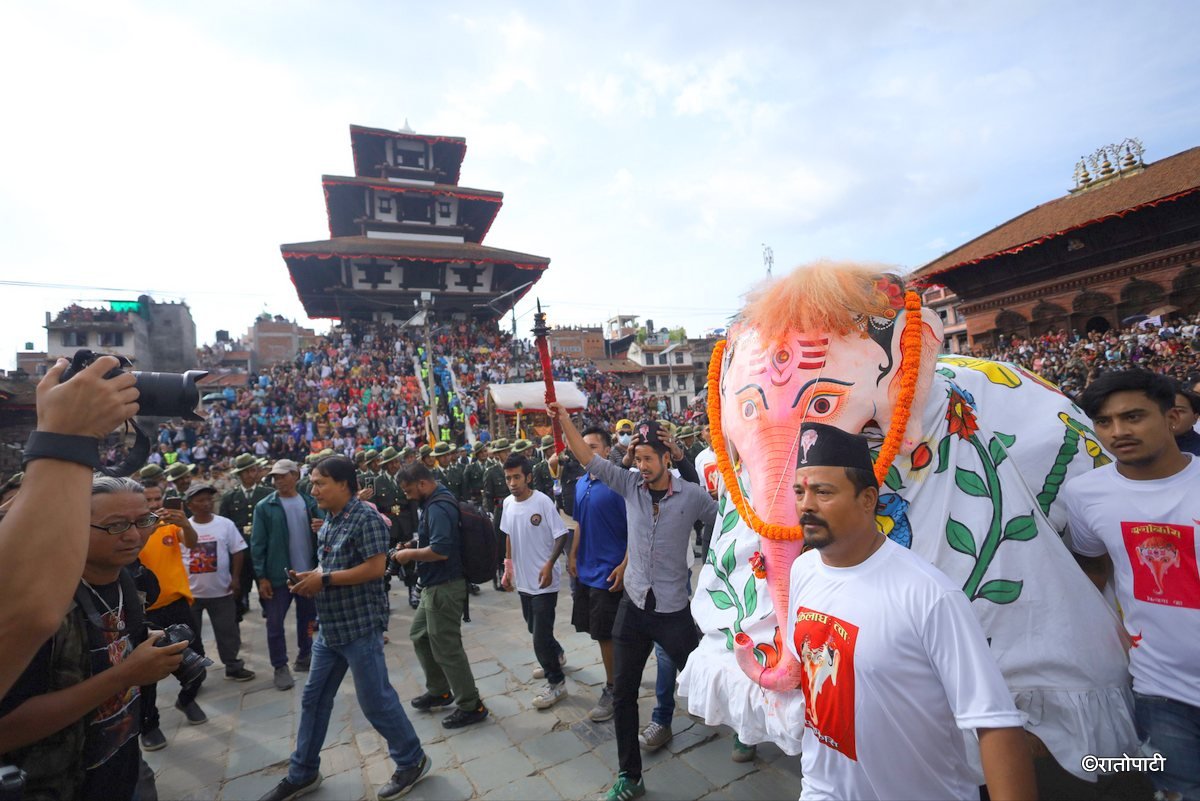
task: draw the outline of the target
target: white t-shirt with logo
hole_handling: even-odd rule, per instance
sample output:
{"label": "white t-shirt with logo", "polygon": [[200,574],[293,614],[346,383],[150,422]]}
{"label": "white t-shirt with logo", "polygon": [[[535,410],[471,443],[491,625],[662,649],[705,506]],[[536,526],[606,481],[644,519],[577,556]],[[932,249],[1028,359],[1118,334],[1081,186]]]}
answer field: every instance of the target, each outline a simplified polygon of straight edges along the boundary
{"label": "white t-shirt with logo", "polygon": [[514,496],[510,495],[504,499],[500,527],[503,532],[511,539],[516,588],[519,592],[530,594],[558,593],[561,576],[561,561],[555,560],[551,584],[545,588],[539,588],[539,573],[551,556],[556,539],[568,533],[568,529],[563,522],[553,501],[542,492],[534,490],[526,500],[518,502]]}
{"label": "white t-shirt with logo", "polygon": [[933,566],[891,540],[886,541],[862,564],[848,568],[827,567],[815,549],[797,558],[792,566],[786,646],[801,663],[805,713],[802,753],[802,799],[974,799],[984,778],[969,765],[967,748],[979,749],[973,730],[1023,725],[978,621],[962,591]]}
{"label": "white t-shirt with logo", "polygon": [[1165,479],[1139,481],[1126,478],[1117,472],[1115,463],[1085,473],[1065,483],[1061,495],[1067,509],[1070,545],[1079,554],[1091,557],[1109,555],[1114,565],[1114,584],[1126,628],[1135,645],[1130,650],[1130,668],[1136,693],[1168,697],[1200,708],[1200,573],[1197,562],[1197,529],[1200,525],[1200,459],[1192,457],[1184,470]]}
{"label": "white t-shirt with logo", "polygon": [[231,571],[231,555],[247,548],[245,540],[230,519],[215,514],[210,522],[201,524],[194,519],[190,521],[198,536],[196,548],[182,548],[183,560],[188,572],[191,590],[194,598],[217,598],[230,595]]}
{"label": "white t-shirt with logo", "polygon": [[719,492],[723,485],[714,452],[710,446],[697,454],[694,464],[702,485],[708,492]]}

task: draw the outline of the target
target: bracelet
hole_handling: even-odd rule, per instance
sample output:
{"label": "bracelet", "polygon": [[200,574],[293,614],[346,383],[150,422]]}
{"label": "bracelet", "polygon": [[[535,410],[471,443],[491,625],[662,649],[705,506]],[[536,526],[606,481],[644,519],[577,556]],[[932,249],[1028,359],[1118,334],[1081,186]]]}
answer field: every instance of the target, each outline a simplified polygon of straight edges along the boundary
{"label": "bracelet", "polygon": [[100,466],[99,449],[99,441],[94,437],[35,431],[30,433],[22,458],[23,466],[36,459],[47,458],[77,463],[96,471]]}

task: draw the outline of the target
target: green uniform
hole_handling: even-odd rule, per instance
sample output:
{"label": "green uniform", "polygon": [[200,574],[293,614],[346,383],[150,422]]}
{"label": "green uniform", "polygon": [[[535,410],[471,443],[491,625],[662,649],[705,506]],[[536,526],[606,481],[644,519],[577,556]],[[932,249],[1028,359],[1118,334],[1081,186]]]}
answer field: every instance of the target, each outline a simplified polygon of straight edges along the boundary
{"label": "green uniform", "polygon": [[532,476],[532,483],[534,489],[547,495],[551,500],[558,501],[554,493],[554,485],[555,481],[550,472],[549,464],[546,460],[541,460],[533,467]]}
{"label": "green uniform", "polygon": [[482,501],[484,484],[485,466],[483,462],[478,460],[473,460],[464,470],[462,491],[466,500],[479,505]]}
{"label": "green uniform", "polygon": [[384,471],[374,477],[374,494],[371,500],[382,513],[392,519],[391,534],[391,541],[393,545],[401,541],[403,530],[400,519],[402,515],[406,515],[407,511],[401,507],[401,499],[405,499],[405,506],[407,506],[407,500],[391,475]]}
{"label": "green uniform", "polygon": [[483,478],[483,492],[485,507],[489,514],[494,513],[498,517],[504,498],[510,494],[505,480],[503,464],[498,461],[489,459]]}
{"label": "green uniform", "polygon": [[461,501],[466,499],[464,493],[465,475],[466,467],[459,462],[454,462],[446,469],[445,482],[448,489]]}
{"label": "green uniform", "polygon": [[435,481],[444,485],[446,482],[446,473],[440,466],[430,469]]}
{"label": "green uniform", "polygon": [[688,459],[694,464],[696,457],[707,447],[703,441],[697,440],[693,445],[687,448],[685,452]]}
{"label": "green uniform", "polygon": [[233,521],[238,531],[248,538],[252,521],[253,511],[258,502],[272,494],[272,490],[260,484],[256,484],[248,491],[241,485],[227,492],[221,497],[217,514]]}

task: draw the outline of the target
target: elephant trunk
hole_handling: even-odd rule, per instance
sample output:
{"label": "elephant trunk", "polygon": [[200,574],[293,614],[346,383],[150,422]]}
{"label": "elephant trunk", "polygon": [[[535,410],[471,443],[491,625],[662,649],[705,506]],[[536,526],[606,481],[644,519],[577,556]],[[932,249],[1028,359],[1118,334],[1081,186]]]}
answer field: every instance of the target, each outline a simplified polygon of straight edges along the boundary
{"label": "elephant trunk", "polygon": [[[737,663],[748,677],[765,689],[776,691],[789,691],[799,687],[803,673],[802,666],[786,647],[780,647],[773,662],[768,658],[766,666],[759,663],[754,655],[755,649],[753,641],[747,634],[741,633],[735,636],[734,650]],[[780,632],[787,636],[791,629],[789,622],[791,615],[789,608],[790,576],[791,564],[803,549],[803,540],[776,540],[762,539],[761,544],[767,575],[766,579],[775,611]]]}

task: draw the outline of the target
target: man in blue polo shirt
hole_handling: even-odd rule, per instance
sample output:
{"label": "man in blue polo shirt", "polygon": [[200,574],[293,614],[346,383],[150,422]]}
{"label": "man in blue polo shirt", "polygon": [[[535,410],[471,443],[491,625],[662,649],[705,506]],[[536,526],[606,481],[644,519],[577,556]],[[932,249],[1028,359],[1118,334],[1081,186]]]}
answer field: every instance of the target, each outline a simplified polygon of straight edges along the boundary
{"label": "man in blue polo shirt", "polygon": [[[605,721],[613,718],[613,652],[612,629],[621,598],[628,535],[624,499],[591,474],[585,474],[576,483],[574,513],[580,531],[573,541],[568,563],[568,571],[578,582],[573,604],[572,623],[578,632],[589,634],[599,646],[606,675],[605,687],[599,700],[588,716],[595,721]],[[611,434],[603,427],[593,426],[583,431],[583,438],[595,454],[606,461],[609,457],[612,443]]]}

